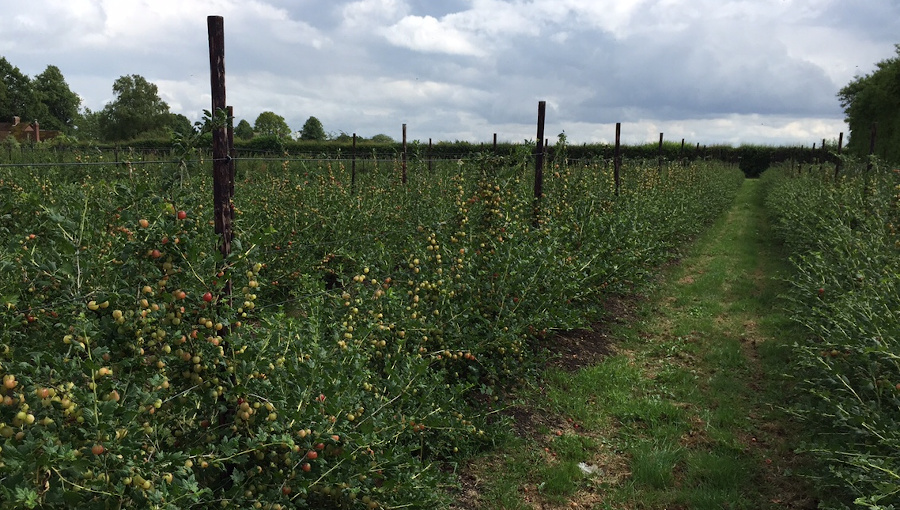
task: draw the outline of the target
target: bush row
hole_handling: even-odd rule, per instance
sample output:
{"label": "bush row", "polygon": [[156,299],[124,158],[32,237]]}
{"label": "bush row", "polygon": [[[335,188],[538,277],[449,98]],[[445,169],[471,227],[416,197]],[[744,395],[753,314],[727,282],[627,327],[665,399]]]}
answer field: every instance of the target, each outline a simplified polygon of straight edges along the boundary
{"label": "bush row", "polygon": [[817,439],[800,447],[823,460],[818,487],[833,498],[828,504],[841,508],[853,504],[870,508],[892,508],[900,506],[900,308],[900,211],[900,177],[897,170],[878,164],[867,171],[864,163],[848,161],[836,180],[832,172],[798,174],[794,168],[772,168],[763,175],[768,187],[767,206],[773,216],[777,233],[789,253],[794,267],[787,303],[793,319],[803,327],[807,334],[794,345],[795,379],[805,396],[796,404],[796,412],[807,422]]}
{"label": "bush row", "polygon": [[[702,146],[665,141],[660,155],[659,144],[624,145],[620,149],[620,156],[625,160],[654,160],[661,158],[668,165],[698,160],[719,160],[738,165],[747,177],[757,177],[770,165],[789,161],[799,165],[826,165],[833,168],[838,159],[834,147],[819,148],[746,145],[735,147],[722,145]],[[354,150],[352,143],[341,141],[296,141],[267,136],[246,140],[235,140],[235,147],[238,157],[248,158],[289,155],[314,159],[351,159],[354,155],[360,159],[397,159],[403,152],[402,143],[379,143],[368,140],[359,142]],[[110,160],[126,159],[133,153],[158,157],[176,156],[183,157],[183,137],[177,136],[170,140],[135,140],[122,145],[96,144],[82,144],[63,138],[23,147],[0,147],[0,161],[17,162],[57,161],[70,156],[70,152],[91,150],[105,152]],[[532,158],[536,147],[533,141],[491,143],[453,142],[441,141],[430,144],[416,139],[408,144],[407,157],[413,160],[442,159],[468,159],[481,156],[498,156],[513,162]],[[551,142],[545,150],[548,160],[588,163],[610,161],[614,158],[614,146],[609,144],[566,145],[564,136]],[[208,135],[200,135],[191,140],[192,146],[209,148],[211,143]]]}
{"label": "bush row", "polygon": [[87,150],[74,159],[100,165],[0,169],[0,373],[3,383],[0,411],[0,500],[5,508],[373,508],[441,506],[448,475],[439,468],[487,446],[501,433],[494,400],[529,376],[541,363],[540,339],[598,318],[601,297],[633,288],[727,206],[742,175],[717,163],[703,163],[660,173],[654,163],[626,165],[618,192],[606,165],[547,167],[544,197],[535,202],[526,168],[480,158],[441,165],[430,173],[419,166],[402,185],[398,160],[377,164],[354,179],[340,161],[240,161],[237,166],[233,252],[220,256],[209,199],[212,185],[207,164],[104,164],[103,156]]}

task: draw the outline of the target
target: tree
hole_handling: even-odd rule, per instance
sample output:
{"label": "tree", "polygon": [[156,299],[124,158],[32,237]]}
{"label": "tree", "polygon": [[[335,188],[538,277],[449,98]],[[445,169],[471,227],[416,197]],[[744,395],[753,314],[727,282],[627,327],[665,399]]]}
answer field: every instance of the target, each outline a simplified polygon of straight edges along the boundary
{"label": "tree", "polygon": [[270,111],[265,111],[258,116],[254,124],[254,130],[256,135],[261,136],[273,136],[277,138],[285,138],[290,137],[291,131],[284,118]]}
{"label": "tree", "polygon": [[173,132],[185,135],[194,133],[194,126],[188,118],[182,114],[169,113],[168,128]]}
{"label": "tree", "polygon": [[170,123],[169,106],[158,97],[158,87],[139,75],[121,76],[113,83],[113,91],[116,96],[114,100],[106,105],[100,113],[100,128],[104,138],[109,141],[118,141],[135,139],[141,135],[153,134],[162,135]]}
{"label": "tree", "polygon": [[372,142],[379,143],[393,143],[395,142],[393,138],[385,134],[378,134],[374,136],[373,136],[371,140]]}
{"label": "tree", "polygon": [[858,76],[839,92],[838,96],[845,113],[851,134],[848,144],[848,151],[860,155],[867,155],[869,151],[870,131],[873,124],[877,122],[877,137],[876,154],[892,161],[900,161],[900,45],[895,45],[897,56],[877,63],[877,70],[865,76]]}
{"label": "tree", "polygon": [[46,107],[49,115],[45,118],[39,118],[41,128],[59,130],[69,132],[74,128],[81,102],[80,97],[70,89],[61,72],[56,66],[48,65],[44,72],[36,76],[33,81],[34,90],[38,98]]}
{"label": "tree", "polygon": [[85,141],[88,140],[98,140],[102,139],[102,135],[100,127],[100,116],[101,112],[97,111],[93,111],[86,107],[83,113],[79,115],[78,119],[76,120],[74,133],[77,139]]}
{"label": "tree", "polygon": [[316,117],[312,116],[307,119],[302,128],[300,136],[300,140],[323,141],[327,139],[327,135],[321,122]]}
{"label": "tree", "polygon": [[[330,137],[333,141],[343,143],[348,143],[352,142],[353,138],[351,135],[345,132],[341,131],[339,135]],[[357,142],[362,140],[357,136]]]}
{"label": "tree", "polygon": [[19,116],[22,122],[30,123],[35,120],[39,121],[50,116],[47,108],[40,100],[34,89],[30,79],[4,58],[0,56],[0,97],[0,120],[7,122],[11,121],[13,116]]}
{"label": "tree", "polygon": [[234,136],[239,139],[247,140],[252,139],[254,135],[254,131],[252,127],[246,119],[241,119],[237,125],[234,130]]}

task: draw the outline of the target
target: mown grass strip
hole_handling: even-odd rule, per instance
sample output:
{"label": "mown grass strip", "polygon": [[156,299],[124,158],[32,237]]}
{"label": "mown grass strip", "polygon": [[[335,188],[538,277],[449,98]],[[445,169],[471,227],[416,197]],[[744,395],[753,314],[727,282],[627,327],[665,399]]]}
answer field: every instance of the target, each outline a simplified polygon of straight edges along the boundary
{"label": "mown grass strip", "polygon": [[802,508],[816,504],[795,474],[801,463],[791,452],[791,437],[797,433],[780,409],[788,389],[780,374],[786,370],[786,349],[793,328],[776,303],[785,266],[770,239],[758,180],[745,181],[730,211],[697,240],[687,257],[666,272],[650,297],[634,308],[633,316],[613,328],[614,354],[595,365],[572,372],[549,368],[538,388],[511,407],[517,431],[502,453],[474,461],[467,472],[461,506],[480,508],[548,508],[561,507],[616,508]]}

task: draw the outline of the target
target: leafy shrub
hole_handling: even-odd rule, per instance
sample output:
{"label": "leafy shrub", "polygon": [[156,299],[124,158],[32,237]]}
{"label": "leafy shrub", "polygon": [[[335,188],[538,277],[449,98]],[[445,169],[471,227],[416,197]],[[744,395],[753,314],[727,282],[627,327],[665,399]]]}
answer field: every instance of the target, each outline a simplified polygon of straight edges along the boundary
{"label": "leafy shrub", "polygon": [[889,508],[900,503],[900,324],[900,248],[898,202],[900,195],[900,177],[897,172],[877,167],[868,173],[862,164],[848,165],[849,172],[835,182],[820,175],[797,176],[787,169],[771,169],[764,175],[769,187],[767,205],[774,218],[777,232],[790,254],[795,269],[787,302],[793,317],[810,335],[796,343],[794,350],[798,384],[808,395],[796,405],[796,412],[817,430],[820,440],[802,447],[823,459],[828,472],[822,474],[821,484],[835,498],[830,504],[841,506],[854,502],[872,508]]}
{"label": "leafy shrub", "polygon": [[[237,185],[234,253],[223,259],[212,226],[209,174],[199,162],[149,164],[124,151],[118,164],[104,164],[103,155],[86,149],[72,159],[100,165],[0,169],[0,374],[4,382],[0,419],[0,499],[6,508],[136,507],[337,508],[441,505],[444,475],[437,465],[488,446],[500,429],[489,421],[497,393],[521,382],[543,359],[535,339],[598,317],[597,298],[637,286],[728,204],[742,176],[715,163],[684,167],[660,174],[656,165],[628,164],[620,196],[613,193],[609,167],[550,167],[543,200],[534,203],[523,160],[454,162],[428,173],[423,162],[413,163],[408,187],[399,185],[399,163],[372,167],[351,187],[349,171],[340,164],[308,161],[240,162]],[[223,292],[226,280],[233,282],[233,297]]]}

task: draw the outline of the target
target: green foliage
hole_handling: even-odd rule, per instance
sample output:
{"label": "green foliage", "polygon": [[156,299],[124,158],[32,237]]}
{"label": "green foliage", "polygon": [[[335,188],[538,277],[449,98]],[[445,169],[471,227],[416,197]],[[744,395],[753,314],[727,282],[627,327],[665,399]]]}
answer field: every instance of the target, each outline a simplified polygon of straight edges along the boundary
{"label": "green foliage", "polygon": [[40,122],[49,117],[47,105],[41,102],[41,98],[35,90],[34,85],[29,77],[23,73],[4,58],[0,56],[0,118],[4,122],[10,122],[14,116],[20,117],[21,121],[27,124],[36,120]]}
{"label": "green foliage", "polygon": [[856,503],[872,508],[892,508],[900,505],[900,234],[897,229],[900,224],[900,174],[877,164],[867,173],[865,164],[847,161],[836,183],[830,174],[809,173],[799,176],[790,168],[771,169],[764,176],[770,189],[767,203],[795,268],[787,303],[793,319],[809,333],[806,338],[798,338],[794,348],[795,372],[791,375],[807,396],[797,403],[796,410],[819,439],[801,447],[822,459],[824,468],[819,485],[835,496],[834,506]]}
{"label": "green foliage", "polygon": [[247,140],[251,140],[254,136],[254,132],[252,127],[247,120],[241,119],[235,127],[234,130],[234,135],[236,139]]}
{"label": "green foliage", "polygon": [[270,111],[260,113],[256,120],[253,128],[256,135],[262,137],[289,138],[291,134],[291,130],[284,118]]}
{"label": "green foliage", "polygon": [[394,143],[395,141],[393,138],[385,134],[377,134],[372,137],[371,140],[374,143]]}
{"label": "green foliage", "polygon": [[877,123],[877,137],[875,154],[889,161],[900,161],[900,95],[900,45],[895,45],[897,55],[876,64],[877,70],[864,76],[858,76],[841,90],[838,95],[845,112],[851,133],[847,147],[850,152],[858,156],[865,156],[869,154],[870,144],[870,128]]}
{"label": "green foliage", "polygon": [[3,149],[10,153],[14,150],[17,151],[19,150],[20,146],[19,142],[12,136],[8,136],[3,139],[0,143]]}
{"label": "green foliage", "polygon": [[99,114],[98,119],[99,127],[104,140],[109,141],[121,141],[132,140],[142,136],[163,134],[171,122],[168,105],[158,97],[158,87],[139,75],[127,75],[119,78],[113,83],[114,100],[106,105]]}
{"label": "green foliage", "polygon": [[307,119],[302,128],[299,138],[300,140],[309,141],[323,141],[327,139],[327,135],[320,120],[312,116]]}
{"label": "green foliage", "polygon": [[49,116],[38,118],[42,129],[58,130],[66,132],[71,132],[75,125],[81,100],[78,95],[71,91],[60,70],[55,66],[50,65],[43,73],[36,76],[33,81],[34,89],[39,99],[47,108]]}
{"label": "green foliage", "polygon": [[86,107],[75,123],[74,136],[83,141],[100,141],[103,137],[100,125],[100,120],[101,112],[97,111],[93,111]]}
{"label": "green foliage", "polygon": [[[352,146],[353,136],[345,132],[341,131],[339,135],[333,135],[329,138],[334,142],[346,144],[350,143]],[[357,141],[359,142],[361,138],[357,137]]]}
{"label": "green foliage", "polygon": [[190,120],[185,116],[181,114],[173,114],[169,113],[168,129],[172,132],[181,133],[190,133],[194,131],[194,127]]}
{"label": "green foliage", "polygon": [[[91,149],[74,153],[74,160],[99,166],[43,167],[36,171],[0,170],[0,375],[5,376],[0,414],[0,499],[43,508],[252,506],[292,508],[365,508],[442,505],[440,463],[488,446],[496,433],[487,423],[498,414],[489,396],[518,383],[542,361],[538,342],[552,330],[582,325],[598,315],[598,296],[627,289],[652,276],[652,267],[672,257],[677,246],[722,210],[742,176],[717,164],[692,165],[660,175],[655,164],[626,164],[620,197],[612,193],[610,169],[600,165],[549,167],[536,228],[530,182],[519,159],[496,166],[454,161],[430,173],[411,171],[408,186],[399,185],[396,160],[362,172],[352,190],[348,168],[326,162],[238,162],[234,253],[223,260],[212,225],[210,171],[185,166],[146,164],[124,149],[117,164],[105,164],[108,156]],[[172,139],[187,155],[197,144],[183,136]],[[226,278],[234,282],[233,300],[223,294]]]}

